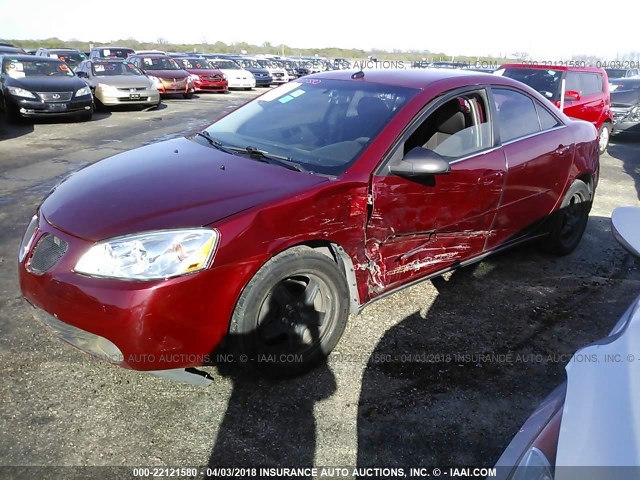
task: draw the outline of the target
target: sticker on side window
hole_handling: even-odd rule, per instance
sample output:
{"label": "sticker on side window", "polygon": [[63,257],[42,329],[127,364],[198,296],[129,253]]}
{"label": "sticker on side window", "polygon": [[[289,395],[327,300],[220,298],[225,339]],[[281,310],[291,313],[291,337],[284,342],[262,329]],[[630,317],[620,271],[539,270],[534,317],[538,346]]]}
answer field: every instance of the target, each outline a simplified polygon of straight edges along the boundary
{"label": "sticker on side window", "polygon": [[94,65],[94,68],[96,72],[103,72],[105,69],[104,65]]}

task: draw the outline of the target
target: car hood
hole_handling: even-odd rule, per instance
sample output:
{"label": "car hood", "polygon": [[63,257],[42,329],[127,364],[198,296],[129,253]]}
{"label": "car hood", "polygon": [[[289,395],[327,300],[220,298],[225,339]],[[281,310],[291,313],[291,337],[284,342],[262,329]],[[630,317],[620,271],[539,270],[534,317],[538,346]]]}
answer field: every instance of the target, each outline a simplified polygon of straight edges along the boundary
{"label": "car hood", "polygon": [[104,84],[116,87],[126,88],[145,87],[152,87],[153,83],[148,77],[140,75],[118,75],[114,76],[94,77],[91,83],[95,85],[100,84]]}
{"label": "car hood", "polygon": [[161,78],[182,79],[187,77],[190,75],[184,70],[144,70],[144,73],[149,76],[153,76]]}
{"label": "car hood", "polygon": [[617,90],[610,94],[612,106],[631,106],[640,103],[640,90],[635,89],[633,90]]}
{"label": "car hood", "polygon": [[86,83],[78,77],[63,77],[33,76],[7,81],[7,86],[13,86],[23,88],[30,91],[43,92],[49,92],[74,91],[80,88],[86,87]]}
{"label": "car hood", "polygon": [[[640,466],[640,358],[640,296],[633,303],[622,317],[611,336],[578,351],[566,367],[568,379],[567,392],[560,431],[556,461],[556,467],[572,466],[599,467]],[[584,478],[573,469],[556,469],[556,480]],[[591,470],[599,479],[622,478],[612,469],[610,475],[606,475],[607,470]]]}
{"label": "car hood", "polygon": [[250,72],[246,70],[234,69],[220,69],[221,72],[225,74],[228,78],[244,79],[248,79],[253,78],[253,74]]}
{"label": "car hood", "polygon": [[179,138],[143,147],[108,158],[83,169],[69,177],[50,193],[41,206],[41,213],[48,222],[60,229],[78,237],[93,241],[147,230],[202,226],[213,223],[243,210],[281,198],[286,198],[327,180],[323,177],[297,172],[281,167],[258,162],[242,156],[234,156],[185,138]]}
{"label": "car hood", "polygon": [[207,76],[222,75],[221,71],[217,69],[189,69],[188,72],[199,76]]}

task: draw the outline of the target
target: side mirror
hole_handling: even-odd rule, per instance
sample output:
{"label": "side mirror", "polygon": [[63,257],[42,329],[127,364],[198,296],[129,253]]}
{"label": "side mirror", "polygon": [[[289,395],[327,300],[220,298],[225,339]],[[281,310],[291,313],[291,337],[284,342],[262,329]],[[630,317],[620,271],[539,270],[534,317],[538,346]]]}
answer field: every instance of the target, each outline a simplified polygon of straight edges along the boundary
{"label": "side mirror", "polygon": [[567,90],[565,93],[565,100],[571,101],[575,101],[580,100],[581,96],[580,92],[575,90]]}
{"label": "side mirror", "polygon": [[400,176],[413,177],[436,175],[441,174],[445,174],[450,172],[450,166],[447,161],[434,151],[420,147],[415,147],[407,153],[400,162],[390,167],[390,173]]}
{"label": "side mirror", "polygon": [[640,256],[640,230],[638,227],[640,224],[640,207],[628,206],[615,208],[611,216],[612,231],[617,241],[627,250],[636,256]]}

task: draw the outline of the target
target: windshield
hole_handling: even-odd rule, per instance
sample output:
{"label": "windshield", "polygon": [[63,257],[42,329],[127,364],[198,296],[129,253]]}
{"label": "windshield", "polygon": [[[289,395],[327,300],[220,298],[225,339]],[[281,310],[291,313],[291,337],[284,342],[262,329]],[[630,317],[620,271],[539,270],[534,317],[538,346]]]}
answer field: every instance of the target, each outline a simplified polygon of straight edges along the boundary
{"label": "windshield", "polygon": [[110,57],[121,58],[125,59],[134,53],[134,51],[130,49],[117,49],[105,48],[100,50],[101,55],[99,56],[106,57]]}
{"label": "windshield", "polygon": [[232,60],[216,59],[212,59],[214,60],[209,60],[209,63],[215,68],[231,70],[239,70],[241,69],[239,65],[233,61]]}
{"label": "windshield", "polygon": [[256,61],[251,59],[239,59],[237,60],[243,67],[248,68],[261,68],[260,64]]}
{"label": "windshield", "polygon": [[169,57],[144,57],[142,60],[142,68],[146,70],[181,70],[181,68],[176,62],[176,61]]}
{"label": "windshield", "polygon": [[59,60],[60,60],[72,66],[76,66],[82,61],[86,59],[86,57],[83,53],[79,52],[55,51],[55,50],[50,52],[57,56]]}
{"label": "windshield", "polygon": [[341,80],[303,79],[290,82],[267,93],[226,116],[206,129],[207,134],[225,146],[243,148],[248,146],[281,156],[288,157],[308,171],[330,175],[339,175],[353,163],[368,144],[377,136],[384,126],[418,90],[408,88]]}
{"label": "windshield", "polygon": [[205,69],[209,70],[215,68],[210,65],[206,59],[202,58],[181,58],[176,61],[184,67],[182,68],[189,69]]}
{"label": "windshield", "polygon": [[604,69],[607,73],[609,79],[619,78],[623,78],[626,76],[627,70],[625,69]]}
{"label": "windshield", "polygon": [[57,60],[37,60],[38,57],[34,57],[34,60],[29,60],[13,58],[8,57],[3,61],[2,72],[16,79],[27,77],[44,76],[59,76],[70,77],[74,76],[68,65],[61,61]]}
{"label": "windshield", "polygon": [[140,70],[131,63],[119,61],[114,61],[112,62],[105,62],[93,63],[92,68],[93,74],[96,76],[111,76],[126,75],[139,76],[144,74]]}
{"label": "windshield", "polygon": [[551,101],[557,101],[560,97],[560,93],[562,72],[557,70],[547,69],[515,68],[505,68],[503,76],[517,80],[529,86],[544,96]]}

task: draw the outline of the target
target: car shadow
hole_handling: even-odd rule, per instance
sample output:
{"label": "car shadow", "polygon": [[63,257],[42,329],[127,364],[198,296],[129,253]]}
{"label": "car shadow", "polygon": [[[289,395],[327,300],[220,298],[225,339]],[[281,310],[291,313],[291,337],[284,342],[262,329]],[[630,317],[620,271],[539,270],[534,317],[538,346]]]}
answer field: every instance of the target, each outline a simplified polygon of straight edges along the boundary
{"label": "car shadow", "polygon": [[634,179],[638,199],[640,199],[640,135],[633,133],[624,133],[613,136],[609,145],[607,152],[610,156],[623,162],[623,171]]}
{"label": "car shadow", "polygon": [[[244,335],[230,334],[225,341],[225,345],[211,356],[216,359],[218,374],[232,380],[232,390],[224,417],[219,427],[208,463],[209,468],[226,467],[277,467],[285,465],[293,465],[310,468],[314,463],[317,433],[314,409],[316,403],[331,396],[336,390],[336,380],[325,361],[305,375],[278,379],[266,377],[259,369],[267,368],[273,372],[273,365],[267,365],[271,362],[281,365],[277,355],[270,353],[269,347],[265,347],[265,353],[257,352],[256,358],[249,358],[233,346],[251,343],[252,333]],[[310,326],[311,337],[318,337],[318,330]],[[309,320],[310,325],[320,325],[319,318]],[[207,478],[221,478],[218,473],[212,472]],[[269,307],[269,311],[279,308],[274,303]],[[297,476],[294,478],[313,478],[310,476]],[[252,474],[251,478],[261,478]]]}
{"label": "car shadow", "polygon": [[33,123],[20,122],[14,123],[8,122],[4,114],[0,113],[0,141],[5,140],[16,138],[26,135],[33,132],[34,128]]}
{"label": "car shadow", "polygon": [[[541,253],[532,245],[520,247],[432,280],[437,293],[433,302],[409,315],[386,332],[371,355],[364,371],[358,409],[358,467],[384,466],[390,467],[466,465],[493,466],[513,436],[543,398],[565,379],[564,366],[579,347],[606,336],[633,297],[610,300],[610,286],[628,267],[629,256],[613,241],[608,218],[591,217],[581,244],[574,253],[561,259]],[[620,248],[619,262],[613,265],[590,265],[591,252]],[[612,315],[589,315],[591,305],[599,307],[616,301]],[[558,268],[558,262],[564,262],[567,267]]]}

